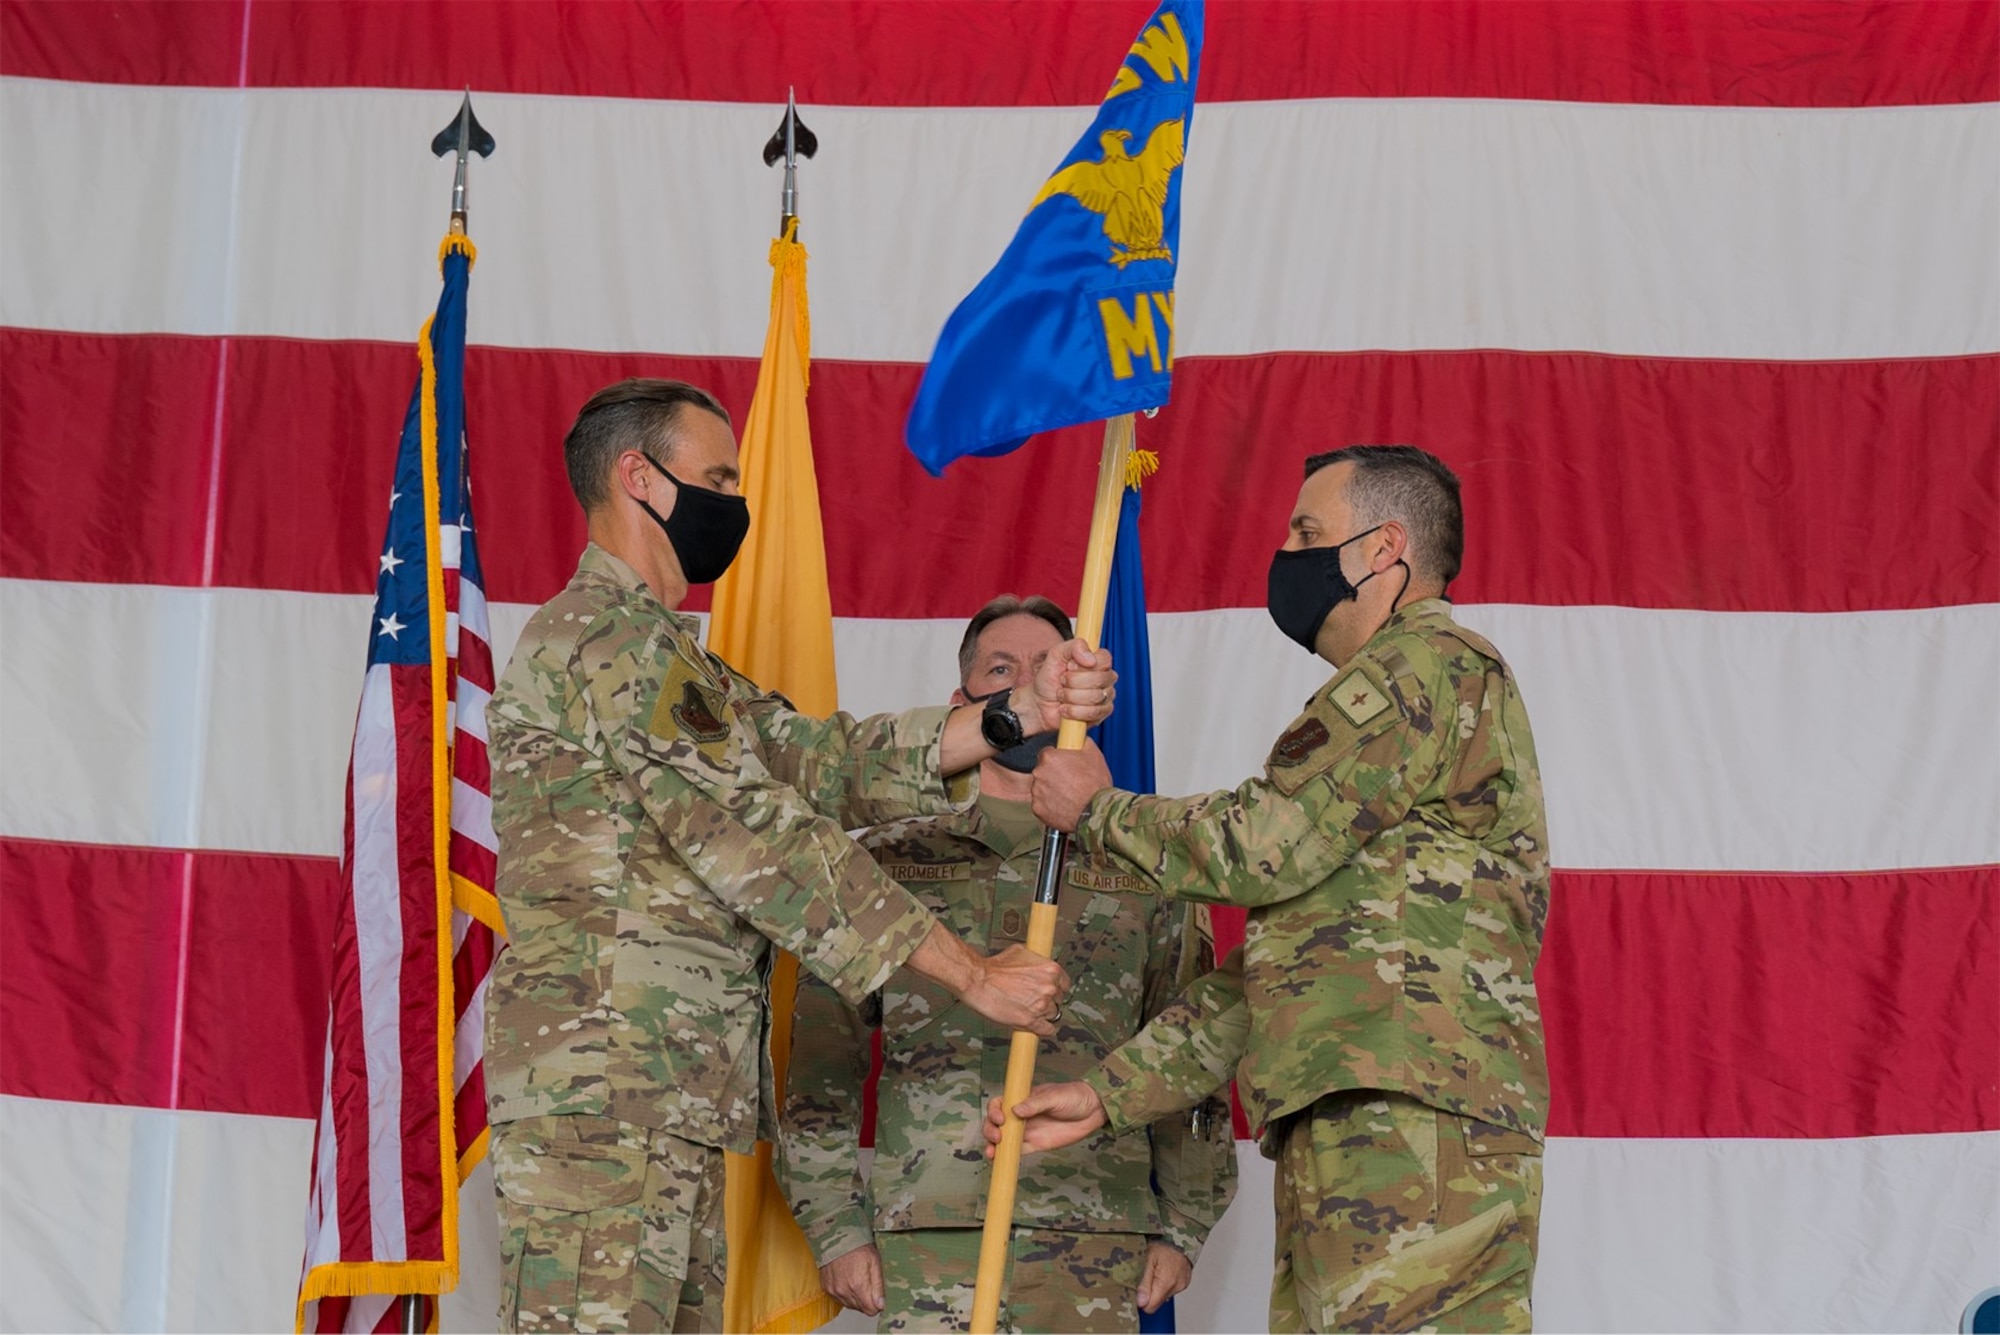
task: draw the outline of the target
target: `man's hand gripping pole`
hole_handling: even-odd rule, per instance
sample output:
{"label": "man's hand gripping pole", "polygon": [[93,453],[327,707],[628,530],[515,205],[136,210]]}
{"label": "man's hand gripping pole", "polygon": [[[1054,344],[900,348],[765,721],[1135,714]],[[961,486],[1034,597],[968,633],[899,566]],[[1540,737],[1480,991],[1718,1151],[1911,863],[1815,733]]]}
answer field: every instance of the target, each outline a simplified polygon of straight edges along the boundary
{"label": "man's hand gripping pole", "polygon": [[[970,1328],[974,1335],[991,1335],[996,1329],[1005,1276],[1025,1127],[1012,1110],[1032,1089],[1039,1039],[1032,1031],[1014,1031],[1003,1089],[1005,1123],[992,1162]],[[1134,437],[1134,416],[1128,413],[1107,420],[1076,622],[1076,635],[1093,650],[1099,648],[1127,464]],[[1067,851],[1068,835],[1050,828],[1044,834],[1040,867],[1027,933],[1026,950],[1044,957],[1052,957],[1060,875]],[[1060,750],[1081,750],[1089,727],[1077,720],[1063,719],[1056,744]]]}

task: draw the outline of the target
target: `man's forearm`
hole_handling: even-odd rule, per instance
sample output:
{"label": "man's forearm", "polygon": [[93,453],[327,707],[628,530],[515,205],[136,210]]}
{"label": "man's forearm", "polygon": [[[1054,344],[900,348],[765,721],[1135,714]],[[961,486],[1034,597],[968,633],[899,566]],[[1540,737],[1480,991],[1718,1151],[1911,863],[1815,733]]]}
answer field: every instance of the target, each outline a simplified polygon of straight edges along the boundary
{"label": "man's forearm", "polygon": [[949,990],[956,996],[963,996],[978,980],[984,960],[941,922],[934,922],[929,933],[906,962],[906,967]]}

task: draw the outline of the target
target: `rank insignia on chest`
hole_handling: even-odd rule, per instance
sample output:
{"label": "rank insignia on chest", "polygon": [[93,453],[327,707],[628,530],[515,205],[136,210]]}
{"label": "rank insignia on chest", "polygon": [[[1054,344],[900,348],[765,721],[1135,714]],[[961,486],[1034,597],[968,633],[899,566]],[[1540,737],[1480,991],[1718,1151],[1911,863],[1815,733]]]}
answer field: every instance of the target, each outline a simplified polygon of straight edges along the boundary
{"label": "rank insignia on chest", "polygon": [[1337,680],[1330,689],[1330,697],[1336,708],[1352,723],[1358,726],[1365,724],[1389,708],[1389,701],[1364,674],[1357,670]]}
{"label": "rank insignia on chest", "polygon": [[1321,720],[1309,717],[1281,737],[1274,747],[1271,759],[1274,765],[1294,766],[1302,763],[1331,740],[1329,730]]}

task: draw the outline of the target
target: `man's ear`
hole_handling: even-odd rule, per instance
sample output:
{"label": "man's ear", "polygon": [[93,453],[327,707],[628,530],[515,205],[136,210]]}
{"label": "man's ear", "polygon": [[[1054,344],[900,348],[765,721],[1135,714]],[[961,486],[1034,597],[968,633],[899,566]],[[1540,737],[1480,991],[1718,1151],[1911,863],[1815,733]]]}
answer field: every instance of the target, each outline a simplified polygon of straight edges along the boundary
{"label": "man's ear", "polygon": [[666,514],[675,494],[672,482],[638,450],[628,450],[618,456],[614,464],[614,473],[621,489],[632,498],[645,501]]}
{"label": "man's ear", "polygon": [[950,702],[954,707],[961,706],[971,703],[962,685],[960,688],[955,688],[950,698]]}
{"label": "man's ear", "polygon": [[1407,560],[1408,544],[1408,532],[1399,521],[1389,520],[1377,531],[1373,554],[1370,559],[1370,570],[1376,572],[1386,571],[1400,561]]}

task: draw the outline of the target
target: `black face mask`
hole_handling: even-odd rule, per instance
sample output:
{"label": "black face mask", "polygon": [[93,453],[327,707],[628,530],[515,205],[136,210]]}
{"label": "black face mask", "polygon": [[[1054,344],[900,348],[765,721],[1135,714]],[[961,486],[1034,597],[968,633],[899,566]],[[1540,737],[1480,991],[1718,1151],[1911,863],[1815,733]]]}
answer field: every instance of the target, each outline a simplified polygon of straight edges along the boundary
{"label": "black face mask", "polygon": [[[1340,552],[1348,545],[1381,528],[1378,524],[1336,545],[1295,551],[1279,550],[1272,558],[1267,581],[1267,607],[1274,621],[1285,635],[1311,652],[1316,652],[1316,636],[1329,615],[1339,604],[1357,597],[1359,584],[1349,582],[1340,565]],[[1405,590],[1410,576],[1407,563],[1397,561],[1405,570]],[[1364,584],[1378,572],[1372,572],[1359,583]]]}
{"label": "black face mask", "polygon": [[[995,754],[993,760],[1004,768],[1017,773],[1033,773],[1041,752],[1054,744],[1059,734],[1055,730],[1024,736],[1020,742]],[[1012,688],[1003,687],[985,696],[967,697],[972,704],[983,704],[990,699],[1008,694]]]}
{"label": "black face mask", "polygon": [[647,462],[677,485],[676,499],[671,513],[664,518],[644,499],[638,502],[666,535],[690,584],[707,584],[719,579],[733,563],[751,523],[746,500],[684,482],[647,454]]}

